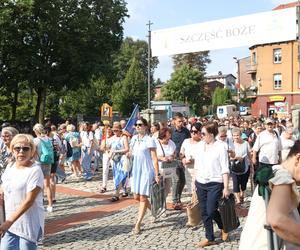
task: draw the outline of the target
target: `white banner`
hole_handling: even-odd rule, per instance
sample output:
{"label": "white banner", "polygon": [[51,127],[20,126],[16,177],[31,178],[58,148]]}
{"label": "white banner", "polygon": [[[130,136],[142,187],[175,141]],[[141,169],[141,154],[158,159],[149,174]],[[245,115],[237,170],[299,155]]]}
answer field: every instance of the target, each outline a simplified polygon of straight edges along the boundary
{"label": "white banner", "polygon": [[296,8],[287,8],[287,9],[265,12],[243,16],[190,25],[183,26],[172,28],[152,31],[151,48],[152,46],[152,56],[172,55],[177,54],[228,48],[238,47],[277,42],[295,40],[297,35],[296,16]]}

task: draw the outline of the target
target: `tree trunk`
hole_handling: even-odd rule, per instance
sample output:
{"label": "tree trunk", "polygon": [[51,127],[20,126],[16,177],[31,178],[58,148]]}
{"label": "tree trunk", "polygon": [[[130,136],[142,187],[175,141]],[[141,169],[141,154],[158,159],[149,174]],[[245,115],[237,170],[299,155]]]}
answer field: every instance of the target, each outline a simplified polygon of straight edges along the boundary
{"label": "tree trunk", "polygon": [[38,96],[37,101],[35,115],[36,122],[37,121],[41,124],[45,123],[44,122],[45,110],[46,90],[46,89],[41,87],[36,90]]}
{"label": "tree trunk", "polygon": [[18,84],[17,82],[14,90],[13,93],[13,101],[11,107],[12,108],[11,111],[11,118],[12,122],[15,122],[16,118],[16,111],[18,104],[18,92],[19,92],[18,88]]}

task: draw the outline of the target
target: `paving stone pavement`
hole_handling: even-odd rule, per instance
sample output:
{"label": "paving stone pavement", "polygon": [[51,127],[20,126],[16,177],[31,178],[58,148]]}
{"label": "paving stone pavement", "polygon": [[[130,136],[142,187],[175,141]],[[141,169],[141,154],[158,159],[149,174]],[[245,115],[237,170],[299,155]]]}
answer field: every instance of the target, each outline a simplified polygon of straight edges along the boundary
{"label": "paving stone pavement", "polygon": [[[187,220],[185,211],[180,211],[168,210],[166,217],[161,217],[154,223],[149,211],[146,214],[142,228],[141,234],[134,237],[132,232],[138,211],[138,207],[131,198],[125,198],[116,203],[111,203],[109,200],[113,192],[113,182],[109,181],[108,192],[104,195],[97,195],[99,188],[101,174],[96,172],[95,178],[91,181],[87,182],[82,179],[78,179],[73,177],[69,177],[66,183],[58,185],[58,192],[56,196],[57,203],[55,205],[54,212],[46,214],[46,233],[43,245],[38,248],[43,250],[74,249],[96,250],[97,249],[120,249],[124,250],[129,249],[197,249],[196,244],[202,238],[204,238],[204,229],[202,225],[196,228],[189,228],[185,226]],[[204,249],[238,249],[239,239],[242,228],[246,218],[247,210],[251,199],[248,197],[243,207],[239,209],[240,215],[245,216],[240,218],[241,226],[235,231],[230,233],[230,242],[222,242],[219,236],[219,230],[215,229],[215,233],[218,244]],[[185,200],[190,198],[185,194]]]}

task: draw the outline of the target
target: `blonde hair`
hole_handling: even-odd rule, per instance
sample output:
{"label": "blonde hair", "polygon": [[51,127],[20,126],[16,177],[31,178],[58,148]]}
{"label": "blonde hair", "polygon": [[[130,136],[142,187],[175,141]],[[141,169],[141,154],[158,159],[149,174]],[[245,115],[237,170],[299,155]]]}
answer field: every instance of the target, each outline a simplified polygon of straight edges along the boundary
{"label": "blonde hair", "polygon": [[45,131],[44,126],[41,124],[38,123],[34,125],[33,130],[35,132],[39,134],[40,135],[45,135],[46,134]]}
{"label": "blonde hair", "polygon": [[36,147],[34,143],[33,136],[29,134],[17,134],[12,140],[10,144],[10,151],[13,152],[13,149],[16,144],[21,142],[25,142],[29,144],[31,148],[31,156],[33,156],[34,155],[36,151]]}
{"label": "blonde hair", "polygon": [[74,132],[75,130],[75,126],[73,124],[69,124],[68,126],[67,124],[66,130],[69,132]]}

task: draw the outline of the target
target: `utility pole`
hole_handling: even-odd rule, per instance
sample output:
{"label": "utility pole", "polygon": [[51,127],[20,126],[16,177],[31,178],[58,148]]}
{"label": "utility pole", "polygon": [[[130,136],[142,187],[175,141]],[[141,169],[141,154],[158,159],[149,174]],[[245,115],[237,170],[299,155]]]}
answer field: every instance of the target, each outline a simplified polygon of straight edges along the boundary
{"label": "utility pole", "polygon": [[148,82],[147,80],[148,86],[148,109],[152,108],[151,107],[151,25],[154,24],[150,22],[150,19],[148,23],[147,22],[148,30]]}

